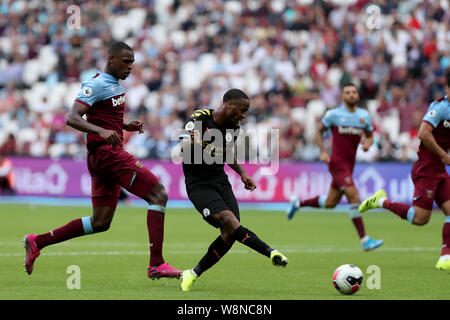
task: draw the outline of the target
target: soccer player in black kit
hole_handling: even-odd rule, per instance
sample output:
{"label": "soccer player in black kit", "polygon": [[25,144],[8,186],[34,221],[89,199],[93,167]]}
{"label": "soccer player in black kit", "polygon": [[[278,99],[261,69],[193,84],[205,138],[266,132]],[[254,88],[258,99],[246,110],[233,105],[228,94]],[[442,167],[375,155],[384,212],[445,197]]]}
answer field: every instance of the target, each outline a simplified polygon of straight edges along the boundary
{"label": "soccer player in black kit", "polygon": [[195,207],[202,215],[204,220],[216,228],[220,228],[220,234],[210,245],[206,253],[193,269],[183,271],[181,287],[182,291],[190,291],[194,283],[200,275],[218,262],[230,249],[236,240],[256,251],[268,257],[273,265],[285,267],[289,260],[278,251],[273,249],[261,240],[251,231],[240,224],[240,214],[238,204],[224,169],[225,162],[239,175],[247,190],[252,191],[257,187],[254,182],[237,162],[234,146],[239,131],[239,122],[245,118],[250,106],[248,96],[240,89],[230,89],[223,95],[223,102],[219,109],[203,109],[197,110],[190,116],[180,137],[186,188],[188,196]]}

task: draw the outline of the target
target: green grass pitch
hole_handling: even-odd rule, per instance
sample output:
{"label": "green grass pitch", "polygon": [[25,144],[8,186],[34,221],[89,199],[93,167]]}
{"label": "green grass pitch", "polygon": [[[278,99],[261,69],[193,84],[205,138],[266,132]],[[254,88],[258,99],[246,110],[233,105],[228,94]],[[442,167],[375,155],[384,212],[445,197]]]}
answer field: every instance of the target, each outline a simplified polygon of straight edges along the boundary
{"label": "green grass pitch", "polygon": [[[286,269],[273,267],[267,258],[237,242],[231,250],[219,263],[200,277],[191,292],[180,292],[180,280],[172,279],[151,280],[147,278],[146,271],[149,255],[145,208],[118,207],[110,230],[103,233],[85,236],[45,248],[37,260],[33,274],[27,275],[23,268],[24,252],[21,240],[25,233],[43,233],[60,226],[73,219],[92,214],[89,207],[65,207],[18,205],[0,205],[0,299],[87,299],[212,300],[220,299],[245,300],[322,300],[435,299],[450,299],[448,287],[450,272],[434,270],[434,266],[440,254],[442,226],[445,218],[439,211],[434,213],[429,224],[422,227],[412,226],[387,211],[364,214],[365,229],[372,238],[385,239],[385,244],[377,250],[369,252],[361,251],[355,230],[347,214],[334,212],[309,212],[303,208],[290,222],[285,217],[284,212],[242,210],[241,215],[242,224],[253,231],[268,244],[284,253],[290,259]],[[211,241],[217,237],[219,231],[206,224],[194,209],[169,209],[166,215],[164,255],[167,262],[180,269],[192,268],[206,251]],[[332,276],[335,268],[344,263],[356,264],[363,272],[365,277],[362,288],[353,296],[340,295],[332,286]],[[80,289],[69,289],[67,285],[71,278],[68,268],[74,265],[80,269]],[[371,265],[379,266],[379,288],[369,288],[367,280],[376,274],[366,272]],[[373,277],[370,284],[377,285]]]}

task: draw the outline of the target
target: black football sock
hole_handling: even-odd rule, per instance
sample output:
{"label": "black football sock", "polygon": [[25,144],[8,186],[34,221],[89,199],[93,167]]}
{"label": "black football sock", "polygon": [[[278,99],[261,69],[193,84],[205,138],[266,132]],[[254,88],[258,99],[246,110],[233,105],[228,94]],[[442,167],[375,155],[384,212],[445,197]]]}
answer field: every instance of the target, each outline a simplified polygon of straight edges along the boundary
{"label": "black football sock", "polygon": [[193,270],[196,275],[199,276],[214,265],[229,251],[232,245],[227,244],[220,236],[214,240],[209,247],[207,252],[199,262]]}
{"label": "black football sock", "polygon": [[254,250],[270,258],[270,253],[274,250],[270,247],[264,242],[257,237],[253,232],[242,226],[239,226],[235,231],[233,235],[233,238]]}

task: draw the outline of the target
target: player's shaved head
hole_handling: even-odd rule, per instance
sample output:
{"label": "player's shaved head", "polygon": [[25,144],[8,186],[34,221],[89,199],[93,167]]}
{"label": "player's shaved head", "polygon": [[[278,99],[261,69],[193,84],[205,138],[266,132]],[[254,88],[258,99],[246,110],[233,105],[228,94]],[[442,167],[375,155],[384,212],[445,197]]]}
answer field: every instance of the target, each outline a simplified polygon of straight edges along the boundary
{"label": "player's shaved head", "polygon": [[223,102],[222,106],[225,106],[225,112],[224,116],[229,124],[238,125],[240,121],[246,119],[246,113],[249,109],[250,105],[249,98],[246,93],[239,89],[235,88],[229,90],[224,94],[223,98]]}
{"label": "player's shaved head", "polygon": [[223,99],[223,103],[225,103],[232,100],[239,100],[244,99],[249,100],[249,99],[246,93],[239,89],[234,88],[229,90],[224,94]]}
{"label": "player's shaved head", "polygon": [[124,42],[114,42],[108,49],[108,62],[106,67],[105,72],[119,79],[123,80],[128,77],[131,72],[132,66],[134,62],[134,54],[132,48]]}
{"label": "player's shaved head", "polygon": [[123,50],[127,50],[132,52],[133,50],[129,45],[124,42],[120,41],[118,42],[114,42],[113,45],[112,43],[108,49],[108,56],[115,55],[122,53]]}
{"label": "player's shaved head", "polygon": [[250,105],[249,98],[247,94],[241,90],[236,88],[234,88],[227,91],[223,96],[223,102],[220,108],[216,111],[213,114],[214,119],[220,126],[225,125],[230,125],[234,126],[238,125],[240,121],[246,119],[246,113],[249,109]]}

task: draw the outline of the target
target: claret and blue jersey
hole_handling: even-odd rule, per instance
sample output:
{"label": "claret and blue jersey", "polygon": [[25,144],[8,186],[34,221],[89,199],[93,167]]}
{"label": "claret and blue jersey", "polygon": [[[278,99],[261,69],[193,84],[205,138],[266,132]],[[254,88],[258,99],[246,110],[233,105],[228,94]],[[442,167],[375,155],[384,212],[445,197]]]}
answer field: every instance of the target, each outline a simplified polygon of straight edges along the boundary
{"label": "claret and blue jersey", "polygon": [[[437,128],[442,127],[450,130],[450,104],[447,95],[443,98],[433,102],[428,109],[426,114],[422,120],[431,124],[434,128],[439,129]],[[442,133],[447,132],[446,130]]]}
{"label": "claret and blue jersey", "polygon": [[[125,91],[118,79],[106,73],[98,72],[93,77],[82,83],[81,90],[77,96],[75,101],[90,107],[86,115],[86,120],[89,122],[105,129],[116,131],[123,140],[123,123],[125,104]],[[93,145],[105,142],[100,136],[93,134],[87,134],[87,144],[88,148]]]}
{"label": "claret and blue jersey", "polygon": [[[450,104],[447,96],[431,103],[422,121],[429,123],[434,128],[432,133],[437,143],[443,150],[448,151],[450,150]],[[416,165],[417,167],[417,174],[427,176],[437,176],[441,175],[445,176],[447,173],[444,165],[439,156],[436,155],[422,143],[419,146],[418,154],[419,158]]]}
{"label": "claret and blue jersey", "polygon": [[331,129],[333,139],[333,143],[331,157],[331,165],[345,166],[350,169],[353,169],[358,145],[364,132],[372,132],[373,130],[370,114],[366,109],[358,108],[353,112],[349,111],[343,103],[336,108],[328,110],[322,119],[322,122],[325,127]]}

